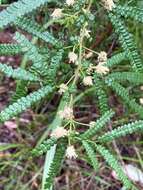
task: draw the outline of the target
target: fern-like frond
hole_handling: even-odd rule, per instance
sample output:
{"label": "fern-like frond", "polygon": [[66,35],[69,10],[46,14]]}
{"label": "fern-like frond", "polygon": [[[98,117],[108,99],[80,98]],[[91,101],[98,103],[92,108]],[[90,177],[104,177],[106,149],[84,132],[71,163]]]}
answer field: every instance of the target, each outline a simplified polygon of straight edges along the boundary
{"label": "fern-like frond", "polygon": [[0,63],[0,72],[3,72],[6,76],[11,77],[17,79],[29,81],[40,81],[40,79],[38,77],[31,73],[21,68],[13,69],[12,67],[5,64]]}
{"label": "fern-like frond", "polygon": [[48,151],[48,149],[49,151],[51,147],[54,146],[55,143],[56,145],[57,139],[53,138],[49,138],[51,139],[45,140],[39,145],[32,150],[31,154],[34,156],[38,156],[42,155]]}
{"label": "fern-like frond", "polygon": [[53,1],[51,0],[19,0],[19,1],[12,3],[4,10],[0,12],[0,28],[2,28],[15,21],[16,19],[25,15],[28,13],[29,13],[36,9],[42,5],[45,5],[43,4]]}
{"label": "fern-like frond", "polygon": [[25,97],[27,95],[28,89],[28,81],[17,81],[16,90],[11,99],[11,102],[14,103],[15,102],[22,97]]}
{"label": "fern-like frond", "polygon": [[33,44],[22,34],[18,32],[16,32],[14,38],[14,40],[16,40],[25,53],[28,53],[26,54],[29,59],[33,61],[35,61],[36,57],[35,59],[34,55],[39,57],[40,55],[38,53],[38,48]]}
{"label": "fern-like frond", "polygon": [[105,79],[110,79],[108,80],[112,79],[119,82],[126,81],[127,81],[131,83],[136,84],[138,85],[143,83],[143,73],[131,72],[117,72],[109,74],[107,78]]}
{"label": "fern-like frond", "polygon": [[126,5],[117,5],[113,10],[113,12],[117,14],[125,17],[126,18],[130,18],[136,21],[143,23],[143,9],[139,9],[139,8]]}
{"label": "fern-like frond", "polygon": [[111,13],[109,13],[109,17],[114,27],[116,32],[119,36],[119,40],[124,50],[127,54],[129,57],[131,64],[132,68],[136,71],[139,72],[143,71],[143,66],[141,58],[138,52],[137,46],[136,45],[133,39],[133,38],[132,34],[130,34],[125,26],[123,21],[117,16],[116,16]]}
{"label": "fern-like frond", "polygon": [[111,110],[108,111],[101,117],[96,121],[95,125],[91,127],[85,132],[81,135],[81,138],[84,139],[89,139],[93,137],[95,134],[96,136],[97,131],[99,131],[103,126],[104,128],[104,126],[110,119],[114,114],[115,113]]}
{"label": "fern-like frond", "polygon": [[101,113],[102,114],[103,114],[109,110],[108,101],[107,96],[104,90],[103,85],[101,80],[100,82],[100,80],[96,74],[94,74],[94,85],[97,93],[98,101]]}
{"label": "fern-like frond", "polygon": [[50,166],[50,169],[48,175],[47,173],[47,177],[44,185],[44,190],[49,190],[53,183],[54,179],[58,173],[60,169],[65,153],[67,145],[67,140],[65,139],[61,139],[59,143],[57,145],[55,155],[53,160]]}
{"label": "fern-like frond", "polygon": [[55,53],[57,54],[53,55],[53,57],[51,59],[50,64],[48,70],[46,74],[47,75],[46,78],[46,83],[50,82],[51,83],[56,80],[55,79],[58,69],[60,68],[61,62],[63,55],[64,52],[63,49],[61,49],[57,52]]}
{"label": "fern-like frond", "polygon": [[21,17],[23,18],[19,18],[13,23],[16,25],[27,32],[32,34],[46,42],[51,44],[57,47],[61,47],[61,43],[56,39],[55,39],[53,35],[47,31],[43,31],[43,28],[37,23],[33,20],[25,17]]}
{"label": "fern-like frond", "polygon": [[114,139],[125,136],[129,134],[131,134],[135,132],[135,131],[142,130],[143,128],[143,122],[141,119],[140,121],[136,121],[125,125],[112,130],[113,131],[110,131],[106,133],[102,136],[98,138],[99,140],[99,141],[103,142],[112,141]]}
{"label": "fern-like frond", "polygon": [[17,44],[0,44],[0,55],[16,55],[22,53],[22,51],[21,47]]}
{"label": "fern-like frond", "polygon": [[123,182],[124,186],[128,189],[137,190],[137,188],[132,185],[132,184],[122,170],[121,166],[120,165],[114,156],[104,147],[100,145],[95,144],[95,147],[96,149],[103,157],[110,166],[116,173],[119,179]]}
{"label": "fern-like frond", "polygon": [[42,76],[45,76],[47,72],[46,72],[48,69],[48,65],[45,61],[43,56],[40,54],[39,54],[38,50],[35,45],[34,45],[23,35],[17,32],[16,33],[14,37],[14,38],[19,44],[24,51],[25,49],[26,55],[29,59],[33,61],[33,66],[32,64],[31,70],[33,70],[36,72],[34,73],[38,73]]}
{"label": "fern-like frond", "polygon": [[37,91],[34,92],[30,94],[25,97],[23,97],[17,100],[18,101],[14,103],[3,110],[0,114],[0,120],[4,122],[5,121],[10,119],[24,111],[28,108],[32,106],[31,105],[35,103],[45,97],[45,96],[53,91],[53,88],[49,86],[44,86],[46,87],[43,87]]}
{"label": "fern-like frond", "polygon": [[107,85],[111,87],[117,94],[118,95],[122,98],[127,105],[134,111],[139,114],[142,119],[143,116],[143,107],[138,104],[137,104],[135,100],[131,98],[130,97],[129,93],[123,86],[116,82],[111,79],[110,79],[106,81]]}
{"label": "fern-like frond", "polygon": [[90,159],[91,163],[91,164],[93,167],[95,171],[97,171],[99,167],[98,160],[97,160],[95,152],[91,145],[87,142],[86,141],[82,141],[82,143],[85,149],[89,159]]}
{"label": "fern-like frond", "polygon": [[129,59],[126,52],[121,52],[123,53],[119,53],[114,55],[110,58],[108,59],[106,64],[105,65],[110,68],[110,67],[114,67],[112,66],[117,65],[121,63],[121,62]]}

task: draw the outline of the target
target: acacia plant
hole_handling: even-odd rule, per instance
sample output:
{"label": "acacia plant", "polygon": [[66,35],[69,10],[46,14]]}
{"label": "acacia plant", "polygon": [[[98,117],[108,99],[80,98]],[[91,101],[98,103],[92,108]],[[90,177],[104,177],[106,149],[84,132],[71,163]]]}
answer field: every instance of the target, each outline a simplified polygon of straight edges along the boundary
{"label": "acacia plant", "polygon": [[[133,20],[137,23],[143,23],[143,10],[127,4],[121,4],[112,0],[63,0],[59,1],[51,0],[20,0],[10,4],[0,12],[0,28],[3,29],[9,26],[15,28],[14,43],[6,44],[0,44],[0,55],[18,55],[23,57],[22,65],[15,69],[7,64],[0,63],[0,71],[8,77],[16,79],[16,89],[11,99],[10,105],[0,112],[0,121],[4,122],[17,116],[35,104],[39,104],[42,99],[49,100],[53,95],[58,93],[60,97],[60,103],[52,122],[47,124],[50,134],[46,131],[35,147],[29,149],[29,156],[32,158],[46,155],[42,186],[43,190],[50,190],[54,184],[54,179],[58,174],[64,159],[78,159],[80,151],[84,151],[88,158],[89,162],[93,167],[95,171],[100,170],[100,166],[97,154],[100,154],[106,161],[112,169],[116,171],[118,177],[121,181],[126,189],[137,189],[123,172],[116,156],[111,154],[106,145],[116,139],[133,133],[139,130],[143,129],[143,108],[134,97],[132,89],[137,87],[143,83],[143,65],[140,53],[133,36],[129,31],[125,21]],[[111,36],[107,43],[111,43],[112,40],[118,38],[119,44],[113,51],[108,54],[106,47],[102,49],[97,47],[95,49],[92,45],[96,39],[96,30],[98,26],[95,27],[99,12],[102,10],[104,14],[101,23],[105,19],[106,22],[111,23],[113,28]],[[87,95],[96,100],[96,105],[99,109],[100,116],[96,121],[92,121],[88,124],[78,122],[74,114],[74,109],[78,102],[84,105],[84,97]],[[136,115],[136,119],[119,127],[112,126],[113,130],[107,131],[109,125],[112,125],[112,121],[116,119],[115,115],[116,109],[110,105],[109,100],[111,91],[115,93],[119,97],[129,116],[134,112]],[[36,91],[29,93],[30,86],[35,84]],[[36,17],[44,12],[41,22]],[[31,34],[32,40],[29,39],[26,34]],[[79,131],[80,127],[85,129]],[[78,147],[81,147],[78,152]]]}

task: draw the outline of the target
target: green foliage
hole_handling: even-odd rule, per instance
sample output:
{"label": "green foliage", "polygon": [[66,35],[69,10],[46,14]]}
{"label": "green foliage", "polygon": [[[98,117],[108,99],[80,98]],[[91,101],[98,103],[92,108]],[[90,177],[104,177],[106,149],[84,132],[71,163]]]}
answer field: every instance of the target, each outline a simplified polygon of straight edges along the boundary
{"label": "green foliage", "polygon": [[95,144],[95,147],[98,152],[103,156],[106,161],[111,167],[111,169],[112,167],[115,172],[116,170],[116,173],[119,178],[123,183],[126,188],[128,189],[137,190],[131,183],[128,179],[127,177],[122,170],[121,166],[120,165],[116,159],[106,148],[101,145],[99,145]]}
{"label": "green foliage", "polygon": [[127,56],[126,52],[121,52],[123,53],[119,53],[114,55],[110,58],[108,59],[106,64],[104,64],[108,66],[106,67],[110,67],[109,68],[117,65],[121,63],[122,61],[127,60],[128,60],[128,56]]}
{"label": "green foliage", "polygon": [[8,66],[5,64],[0,63],[0,71],[4,73],[6,76],[11,77],[15,79],[17,79],[29,81],[40,81],[40,79],[36,76],[29,72],[21,68],[14,69],[10,66]]}
{"label": "green foliage", "polygon": [[136,21],[143,23],[143,9],[139,9],[139,8],[126,5],[120,6],[122,5],[117,5],[113,10],[113,12],[117,14],[125,17],[126,18],[130,18],[135,20]]}
{"label": "green foliage", "polygon": [[98,75],[94,74],[94,78],[95,86],[97,93],[99,103],[99,107],[100,107],[101,114],[103,114],[109,110],[108,103],[108,101],[107,96],[103,87],[102,81],[100,81],[100,79],[96,76]]}
{"label": "green foliage", "polygon": [[110,121],[110,119],[114,114],[115,113],[111,110],[108,111],[100,118],[96,121],[95,125],[89,128],[86,132],[81,135],[82,140],[83,139],[87,139],[92,138],[95,134],[96,136],[97,131],[101,130],[108,121]]}
{"label": "green foliage", "polygon": [[18,18],[14,23],[15,25],[28,32],[29,33],[33,34],[34,35],[40,39],[41,39],[46,42],[51,44],[57,47],[60,47],[60,42],[56,39],[54,38],[52,34],[47,31],[42,31],[45,29],[43,28],[37,23],[35,21],[25,17],[21,17],[23,18]]}
{"label": "green foliage", "polygon": [[36,9],[42,5],[43,5],[48,2],[50,2],[50,0],[21,0],[17,1],[19,2],[15,2],[13,3],[0,13],[0,28],[2,28],[9,24],[13,22],[19,17],[23,16],[30,12],[31,12]]}
{"label": "green foliage", "polygon": [[45,140],[39,145],[32,150],[32,155],[34,156],[38,156],[42,155],[48,151],[49,150],[51,150],[49,149],[57,143],[57,139],[53,138],[49,138],[51,139]]}
{"label": "green foliage", "polygon": [[60,63],[62,59],[63,53],[63,49],[60,50],[54,55],[53,56],[51,59],[50,63],[46,76],[46,82],[53,82],[56,76],[58,70],[59,70],[61,63]]}
{"label": "green foliage", "polygon": [[14,55],[22,53],[22,51],[21,47],[17,44],[0,44],[0,55]]}
{"label": "green foliage", "polygon": [[143,129],[143,121],[136,121],[125,125],[112,130],[112,131],[106,133],[102,136],[98,138],[101,142],[112,141],[114,139],[116,139],[120,137],[125,136],[129,134],[131,134],[135,132]]}
{"label": "green foliage", "polygon": [[140,105],[136,103],[135,99],[132,99],[129,94],[128,90],[126,90],[123,86],[111,79],[106,81],[108,86],[110,86],[117,94],[118,95],[123,99],[124,103],[126,103],[131,109],[132,110],[139,114],[142,119],[143,115],[143,107]]}
{"label": "green foliage", "polygon": [[127,54],[129,57],[132,67],[136,72],[140,72],[143,71],[143,67],[141,59],[139,54],[138,51],[137,47],[133,39],[133,35],[129,33],[127,29],[124,24],[124,23],[118,16],[114,15],[111,13],[108,14],[111,21],[114,27],[116,32],[119,36],[119,40],[124,50]]}
{"label": "green foliage", "polygon": [[40,100],[53,91],[53,88],[49,86],[44,86],[46,87],[43,87],[37,91],[34,92],[30,94],[25,97],[23,97],[17,100],[18,101],[14,103],[3,110],[0,114],[0,120],[4,122],[5,121],[10,119],[22,112],[26,110],[27,108],[32,107],[30,106]]}
{"label": "green foliage", "polygon": [[23,35],[17,32],[16,33],[14,39],[17,41],[23,50],[27,52],[26,55],[29,59],[33,61],[33,66],[32,64],[31,70],[33,70],[36,72],[34,73],[38,73],[42,76],[45,76],[46,74],[45,75],[47,68],[48,70],[48,65],[45,61],[43,56],[40,54],[39,53],[37,48]]}
{"label": "green foliage", "polygon": [[91,161],[91,165],[92,165],[95,171],[97,171],[99,167],[98,161],[96,157],[95,152],[91,145],[87,142],[86,141],[82,141],[82,143],[90,160]]}
{"label": "green foliage", "polygon": [[[17,80],[16,90],[12,96],[12,103],[0,113],[0,121],[4,122],[25,111],[37,103],[36,114],[39,111],[45,102],[38,103],[44,98],[48,106],[47,97],[54,103],[50,108],[46,106],[44,113],[48,127],[35,147],[31,152],[33,157],[42,155],[47,153],[46,162],[44,170],[43,185],[42,190],[50,189],[54,183],[54,179],[58,173],[63,161],[67,145],[72,145],[74,148],[82,145],[86,152],[88,159],[95,170],[99,168],[97,157],[97,151],[106,160],[113,170],[115,170],[119,178],[127,189],[136,189],[129,181],[123,172],[115,157],[105,147],[106,143],[118,138],[131,134],[143,128],[143,121],[139,120],[119,127],[107,132],[108,127],[104,133],[104,126],[112,124],[111,119],[114,114],[110,107],[111,90],[122,99],[122,105],[129,109],[126,115],[130,118],[130,109],[136,113],[142,118],[143,116],[143,107],[136,102],[130,94],[129,89],[133,86],[142,85],[143,81],[143,63],[133,36],[128,28],[125,24],[123,19],[131,18],[133,20],[143,23],[143,10],[130,6],[117,4],[111,11],[107,7],[103,5],[118,37],[123,50],[121,51],[117,44],[112,43],[115,36],[114,34],[109,37],[105,44],[100,44],[100,31],[101,33],[101,41],[108,36],[102,33],[102,26],[98,31],[99,21],[102,20],[97,13],[95,18],[93,12],[96,4],[98,9],[98,1],[89,1],[83,0],[75,1],[74,5],[70,6],[65,2],[52,0],[19,0],[16,2],[12,3],[5,9],[0,12],[0,28],[4,30],[7,25],[14,26],[15,34],[13,39],[18,43],[0,44],[0,55],[14,55],[23,56],[20,66],[16,69],[6,64],[0,63],[0,72]],[[101,117],[99,116],[94,125],[78,122],[76,113],[75,115],[73,106],[79,106],[75,100],[79,99],[85,95],[89,96],[83,100],[85,101],[80,100],[81,107],[91,100],[97,113],[101,113]],[[60,138],[52,138],[47,139],[50,130],[58,129],[58,127],[63,127],[68,133]],[[101,50],[97,47],[104,47],[111,57],[100,62],[99,57]],[[105,73],[101,69],[101,73],[97,71],[96,63],[103,67],[108,67],[109,72]],[[90,80],[87,85],[82,81],[84,77],[89,75]],[[53,11],[56,10],[62,11],[60,15],[52,15]],[[81,125],[84,129],[83,133],[75,131]],[[96,33],[99,35],[99,42],[95,43]],[[106,49],[109,45],[113,44],[110,49]],[[54,108],[59,103],[59,109]],[[118,52],[122,53],[114,53],[114,49]],[[128,87],[122,87],[122,83]],[[39,90],[33,90],[40,86]],[[138,95],[132,94],[134,98]],[[51,125],[48,124],[54,119]],[[96,101],[93,97],[97,97]],[[36,136],[41,135],[41,132]],[[85,126],[89,127],[87,130]]]}
{"label": "green foliage", "polygon": [[28,82],[26,81],[17,81],[16,89],[15,92],[12,97],[12,103],[15,102],[22,97],[25,97],[27,95],[28,89]]}
{"label": "green foliage", "polygon": [[119,82],[124,82],[126,81],[137,85],[142,84],[143,79],[143,75],[142,73],[130,72],[117,72],[109,74],[107,78],[106,79],[106,80],[110,79],[109,80],[111,79]]}
{"label": "green foliage", "polygon": [[50,189],[51,185],[52,186],[54,178],[55,178],[58,173],[61,166],[61,164],[63,160],[65,153],[67,143],[66,139],[61,139],[61,141],[57,144],[56,151],[53,161],[50,166],[50,169],[48,174],[46,180],[44,187],[44,190],[46,190]]}

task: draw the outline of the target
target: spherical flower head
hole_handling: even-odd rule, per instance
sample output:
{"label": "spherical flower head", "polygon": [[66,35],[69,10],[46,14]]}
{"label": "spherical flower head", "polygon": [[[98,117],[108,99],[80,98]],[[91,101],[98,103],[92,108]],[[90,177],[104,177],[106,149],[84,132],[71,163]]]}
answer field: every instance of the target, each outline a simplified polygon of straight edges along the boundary
{"label": "spherical flower head", "polygon": [[73,52],[69,52],[68,56],[69,60],[69,63],[76,63],[76,62],[78,58],[77,54],[76,54]]}
{"label": "spherical flower head", "polygon": [[109,71],[109,68],[106,66],[102,64],[98,64],[95,68],[96,72],[102,75],[102,74],[106,75]]}
{"label": "spherical flower head", "polygon": [[66,157],[69,159],[76,159],[78,157],[75,150],[74,146],[71,145],[70,147],[69,145],[66,151]]}
{"label": "spherical flower head", "polygon": [[99,63],[104,62],[104,63],[107,62],[107,53],[103,51],[101,51],[98,56],[98,61]]}
{"label": "spherical flower head", "polygon": [[64,137],[68,135],[68,131],[62,127],[58,127],[54,130],[53,131],[50,136],[55,138],[58,139],[62,137]]}
{"label": "spherical flower head", "polygon": [[56,9],[55,9],[51,15],[53,18],[61,18],[63,16],[62,9],[58,8]]}
{"label": "spherical flower head", "polygon": [[94,127],[96,123],[95,121],[91,121],[90,124],[89,122],[90,128]]}
{"label": "spherical flower head", "polygon": [[66,84],[62,83],[60,86],[60,88],[58,92],[60,93],[58,94],[63,94],[64,93],[68,90],[68,86]]}
{"label": "spherical flower head", "polygon": [[104,8],[110,11],[112,11],[112,10],[115,6],[114,2],[112,1],[114,0],[102,0],[103,4],[104,4]]}
{"label": "spherical flower head", "polygon": [[69,6],[73,6],[75,2],[75,0],[66,0],[66,4]]}
{"label": "spherical flower head", "polygon": [[83,78],[83,84],[86,86],[92,86],[93,84],[92,77],[91,76],[87,76]]}
{"label": "spherical flower head", "polygon": [[142,104],[143,106],[143,98],[140,98],[139,100],[141,105]]}
{"label": "spherical flower head", "polygon": [[60,111],[59,110],[59,114],[60,118],[64,119],[68,119],[69,120],[74,118],[73,111],[73,109],[71,107],[65,106],[64,110]]}

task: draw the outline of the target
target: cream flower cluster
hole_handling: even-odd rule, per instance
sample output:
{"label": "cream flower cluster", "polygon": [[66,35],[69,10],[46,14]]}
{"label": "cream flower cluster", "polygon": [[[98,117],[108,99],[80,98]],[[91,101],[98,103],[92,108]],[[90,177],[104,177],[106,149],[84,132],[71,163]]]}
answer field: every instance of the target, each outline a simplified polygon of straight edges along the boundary
{"label": "cream flower cluster", "polygon": [[104,75],[108,73],[109,72],[109,68],[106,66],[100,63],[101,64],[98,64],[95,68],[96,72],[100,74],[104,74]]}
{"label": "cream flower cluster", "polygon": [[62,127],[58,127],[54,130],[53,131],[50,136],[52,137],[56,137],[54,138],[58,139],[62,137],[68,136],[68,131]]}
{"label": "cream flower cluster", "polygon": [[52,17],[52,18],[56,19],[57,18],[61,18],[63,16],[62,9],[58,8],[56,8],[51,15]]}
{"label": "cream flower cluster", "polygon": [[109,72],[109,68],[106,66],[105,65],[107,61],[107,53],[103,51],[101,51],[98,56],[98,64],[99,65],[95,66],[92,64],[91,63],[88,69],[87,68],[87,73],[90,74],[94,71],[95,71],[100,74],[107,74]]}
{"label": "cream flower cluster", "polygon": [[91,121],[89,124],[90,128],[95,127],[96,122],[95,121]]}
{"label": "cream flower cluster", "polygon": [[101,63],[106,63],[107,61],[107,53],[103,51],[101,51],[98,56],[98,62]]}
{"label": "cream flower cluster", "polygon": [[75,0],[66,0],[66,4],[69,6],[73,6],[75,2]]}
{"label": "cream flower cluster", "polygon": [[68,146],[68,147],[66,151],[66,157],[70,159],[76,159],[78,157],[76,153],[75,149],[73,145],[72,145]]}
{"label": "cream flower cluster", "polygon": [[103,51],[101,51],[98,56],[98,65],[96,66],[95,67],[96,72],[100,74],[107,74],[109,72],[109,68],[106,66],[105,65],[107,61],[107,53]]}
{"label": "cream flower cluster", "polygon": [[60,118],[65,119],[73,119],[74,117],[73,113],[73,109],[71,107],[65,106],[64,110],[59,111],[58,113],[60,117]]}
{"label": "cream flower cluster", "polygon": [[83,84],[86,86],[92,86],[93,85],[92,76],[87,76],[83,78]]}
{"label": "cream flower cluster", "polygon": [[140,98],[139,100],[141,105],[142,104],[143,106],[143,98]]}
{"label": "cream flower cluster", "polygon": [[114,4],[113,0],[101,0],[105,8],[106,9],[110,11],[112,11],[112,10],[115,6],[115,2]]}
{"label": "cream flower cluster", "polygon": [[73,52],[69,52],[68,56],[69,60],[69,63],[76,63],[78,58],[78,55],[77,54]]}

